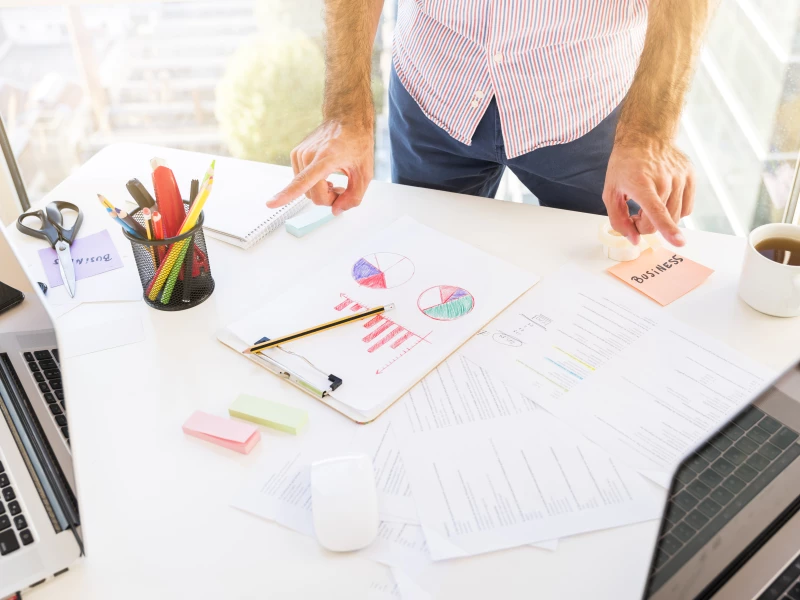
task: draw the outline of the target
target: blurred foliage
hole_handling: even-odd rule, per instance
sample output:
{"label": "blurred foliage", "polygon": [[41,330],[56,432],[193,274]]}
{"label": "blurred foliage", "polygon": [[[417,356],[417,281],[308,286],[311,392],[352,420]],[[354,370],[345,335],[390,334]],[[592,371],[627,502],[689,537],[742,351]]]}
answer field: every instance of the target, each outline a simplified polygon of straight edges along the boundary
{"label": "blurred foliage", "polygon": [[216,115],[223,135],[234,157],[290,165],[290,151],[321,122],[324,76],[324,60],[320,47],[300,31],[289,31],[268,36],[259,36],[242,44],[229,61],[225,74],[217,87]]}
{"label": "blurred foliage", "polygon": [[[321,122],[324,85],[324,45],[323,0],[259,0],[255,7],[255,18],[259,28],[258,37],[244,41],[229,62],[224,76],[217,88],[216,115],[231,154],[239,158],[290,165],[290,151]],[[378,65],[379,51],[373,53],[373,78],[371,84],[376,115],[382,114],[385,92]]]}

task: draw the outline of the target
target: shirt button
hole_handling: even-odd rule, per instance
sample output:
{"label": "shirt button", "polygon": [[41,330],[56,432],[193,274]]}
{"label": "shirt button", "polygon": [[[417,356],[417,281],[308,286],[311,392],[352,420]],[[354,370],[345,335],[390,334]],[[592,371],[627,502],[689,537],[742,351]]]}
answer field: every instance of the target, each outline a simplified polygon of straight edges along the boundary
{"label": "shirt button", "polygon": [[503,58],[502,54],[498,52],[493,57],[493,61],[497,64],[498,64],[502,63],[503,59]]}
{"label": "shirt button", "polygon": [[475,100],[474,100],[470,102],[470,106],[473,108],[477,108],[479,105],[479,103]]}
{"label": "shirt button", "polygon": [[481,90],[477,90],[475,93],[475,97],[479,99],[483,99],[484,97],[484,92]]}

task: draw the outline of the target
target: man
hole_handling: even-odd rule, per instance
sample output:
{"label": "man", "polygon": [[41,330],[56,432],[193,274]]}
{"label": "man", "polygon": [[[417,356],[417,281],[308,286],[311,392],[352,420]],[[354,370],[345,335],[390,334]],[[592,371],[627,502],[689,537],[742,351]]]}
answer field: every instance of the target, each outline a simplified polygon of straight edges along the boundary
{"label": "man", "polygon": [[[685,241],[676,223],[693,210],[694,182],[690,161],[674,145],[679,119],[712,0],[649,0],[604,0],[400,0],[394,43],[389,122],[394,182],[493,197],[505,166],[511,168],[544,205],[609,215],[612,226],[636,244],[640,234],[659,230],[671,244],[682,246]],[[370,86],[371,52],[383,2],[376,0],[326,0],[326,77],[322,124],[291,153],[295,179],[267,203],[276,208],[305,193],[318,205],[331,205],[335,215],[359,205],[373,175],[374,117]],[[347,189],[335,188],[325,178],[337,170],[348,175]],[[641,208],[636,214],[629,214],[629,199]]]}

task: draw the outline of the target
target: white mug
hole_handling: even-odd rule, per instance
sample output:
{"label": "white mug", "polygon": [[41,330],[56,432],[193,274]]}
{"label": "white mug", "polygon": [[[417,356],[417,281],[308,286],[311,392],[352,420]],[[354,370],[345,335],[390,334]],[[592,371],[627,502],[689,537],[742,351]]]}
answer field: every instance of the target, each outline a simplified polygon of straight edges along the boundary
{"label": "white mug", "polygon": [[788,238],[800,241],[800,226],[782,223],[761,225],[749,234],[739,285],[739,296],[753,308],[765,314],[780,317],[800,316],[800,266],[784,265],[771,260],[760,254],[754,246],[769,238]]}

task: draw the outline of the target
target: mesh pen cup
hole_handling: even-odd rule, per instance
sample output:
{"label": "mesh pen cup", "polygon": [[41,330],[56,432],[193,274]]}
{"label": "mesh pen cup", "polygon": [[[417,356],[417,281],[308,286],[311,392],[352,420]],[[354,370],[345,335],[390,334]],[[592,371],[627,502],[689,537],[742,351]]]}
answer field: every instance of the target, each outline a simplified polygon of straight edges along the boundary
{"label": "mesh pen cup", "polygon": [[[208,253],[202,228],[204,220],[202,211],[194,228],[181,235],[161,240],[143,240],[123,230],[131,245],[143,290],[143,299],[150,306],[158,310],[175,311],[191,308],[205,301],[213,292],[215,284],[211,271]],[[144,218],[139,208],[130,214],[138,223],[144,226]],[[188,203],[184,207],[188,213]]]}

